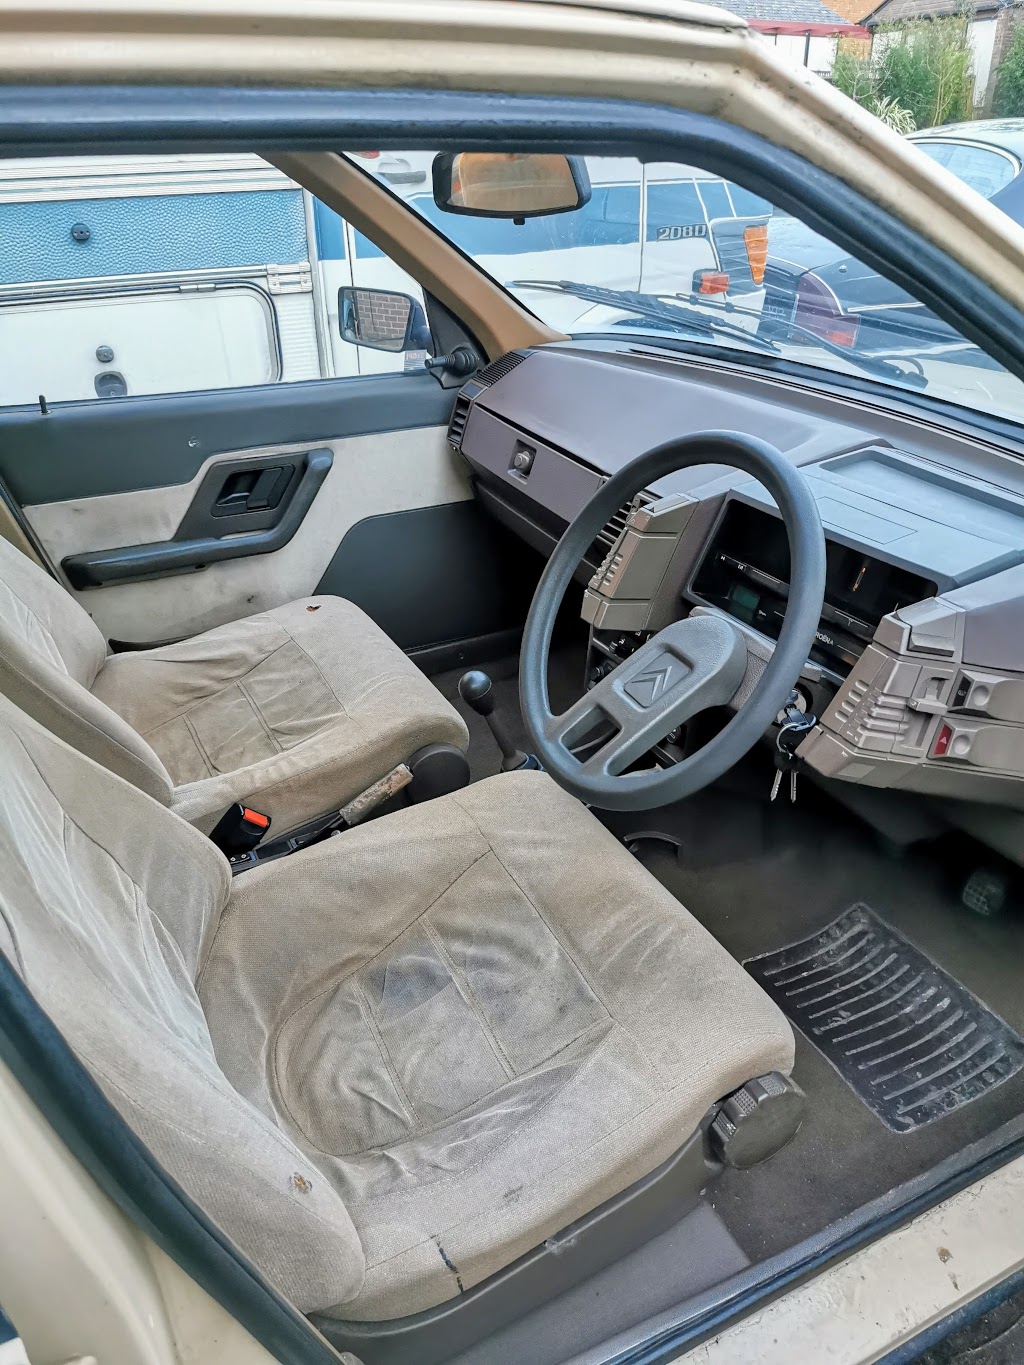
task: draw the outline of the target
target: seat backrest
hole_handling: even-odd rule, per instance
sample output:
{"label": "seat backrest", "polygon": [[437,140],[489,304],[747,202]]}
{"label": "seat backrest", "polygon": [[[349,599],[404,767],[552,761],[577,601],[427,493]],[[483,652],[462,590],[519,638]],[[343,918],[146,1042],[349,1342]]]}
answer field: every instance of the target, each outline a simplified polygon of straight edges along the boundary
{"label": "seat backrest", "polygon": [[282,1292],[305,1311],[342,1303],[358,1292],[364,1269],[362,1248],[345,1206],[324,1176],[275,1124],[234,1090],[219,1067],[195,983],[228,897],[231,876],[225,859],[209,841],[177,816],[62,742],[0,696],[0,948],[116,1109],[167,1170]]}
{"label": "seat backrest", "polygon": [[0,692],[59,737],[167,805],[174,787],[166,768],[149,744],[109,706],[92,695],[91,689],[106,658],[106,642],[89,615],[64,588],[14,546],[0,536]]}

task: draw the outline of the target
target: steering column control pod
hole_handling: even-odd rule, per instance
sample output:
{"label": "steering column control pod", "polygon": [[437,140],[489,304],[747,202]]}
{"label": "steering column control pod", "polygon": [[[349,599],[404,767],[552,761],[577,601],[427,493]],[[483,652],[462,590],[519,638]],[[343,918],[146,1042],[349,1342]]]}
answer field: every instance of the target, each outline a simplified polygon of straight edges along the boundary
{"label": "steering column control pod", "polygon": [[503,724],[494,712],[495,702],[494,688],[490,676],[481,670],[471,670],[463,675],[458,684],[459,695],[471,709],[484,718],[502,754],[502,771],[513,771],[523,769],[539,769],[540,765],[536,758],[516,748],[504,728]]}

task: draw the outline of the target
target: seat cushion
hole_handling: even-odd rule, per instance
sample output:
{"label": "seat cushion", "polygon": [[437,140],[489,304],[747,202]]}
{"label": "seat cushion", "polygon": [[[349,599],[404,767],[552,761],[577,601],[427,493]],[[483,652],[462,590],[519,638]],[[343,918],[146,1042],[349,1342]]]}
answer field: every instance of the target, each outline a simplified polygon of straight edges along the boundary
{"label": "seat cushion", "polygon": [[165,764],[176,786],[172,808],[207,832],[231,803],[240,799],[273,817],[275,834],[345,803],[425,744],[443,742],[465,747],[469,738],[463,720],[420,671],[360,609],[338,597],[313,597],[225,625],[183,642],[153,650],[112,656],[97,677],[93,691],[143,736]]}
{"label": "seat cushion", "polygon": [[585,808],[540,772],[510,773],[355,830],[236,879],[198,985],[219,1064],[236,1088],[296,1142],[341,1195],[360,1236],[368,1268],[359,1295],[324,1310],[348,1319],[387,1319],[416,1312],[458,1295],[650,1171],[684,1143],[713,1102],[755,1075],[792,1068],[794,1037],[783,1015],[711,936],[634,860]]}

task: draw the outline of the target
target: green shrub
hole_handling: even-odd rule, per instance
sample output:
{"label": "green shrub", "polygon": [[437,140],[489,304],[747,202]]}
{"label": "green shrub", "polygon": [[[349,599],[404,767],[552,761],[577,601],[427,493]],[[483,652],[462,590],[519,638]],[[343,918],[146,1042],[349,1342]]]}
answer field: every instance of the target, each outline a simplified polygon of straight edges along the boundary
{"label": "green shrub", "polygon": [[875,90],[874,72],[870,61],[841,50],[836,55],[830,77],[832,84],[860,104],[869,107],[873,101]]}
{"label": "green shrub", "polygon": [[858,57],[851,53],[839,51],[836,56],[831,75],[832,84],[896,131],[903,134],[913,131],[916,126],[913,114],[892,97],[880,97],[877,88],[877,73],[871,61]]}
{"label": "green shrub", "polygon": [[876,117],[899,134],[905,135],[915,130],[916,124],[912,112],[900,105],[893,99],[884,97],[875,99],[872,111]]}
{"label": "green shrub", "polygon": [[992,112],[997,117],[1010,117],[1024,114],[1024,23],[1018,23],[1013,30],[1012,37],[1003,60],[997,70]]}
{"label": "green shrub", "polygon": [[918,128],[923,128],[973,117],[973,84],[968,12],[948,18],[916,20],[904,25],[884,26],[875,44],[881,49],[875,68],[875,97],[877,101],[888,100],[909,112]]}

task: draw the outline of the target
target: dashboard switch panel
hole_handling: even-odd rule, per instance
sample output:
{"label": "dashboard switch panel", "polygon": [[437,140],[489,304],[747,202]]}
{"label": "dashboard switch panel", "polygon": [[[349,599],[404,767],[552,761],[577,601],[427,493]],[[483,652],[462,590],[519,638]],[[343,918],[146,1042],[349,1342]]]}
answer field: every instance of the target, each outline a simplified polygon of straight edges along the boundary
{"label": "dashboard switch panel", "polygon": [[[1024,808],[1024,636],[1018,627],[1024,610],[1024,574],[1017,566],[980,583],[960,588],[888,614],[798,754],[820,775],[877,787],[890,787]],[[978,655],[987,639],[1000,663],[1016,667],[979,666],[964,659],[965,652]],[[997,639],[990,625],[997,614],[1006,622]]]}

